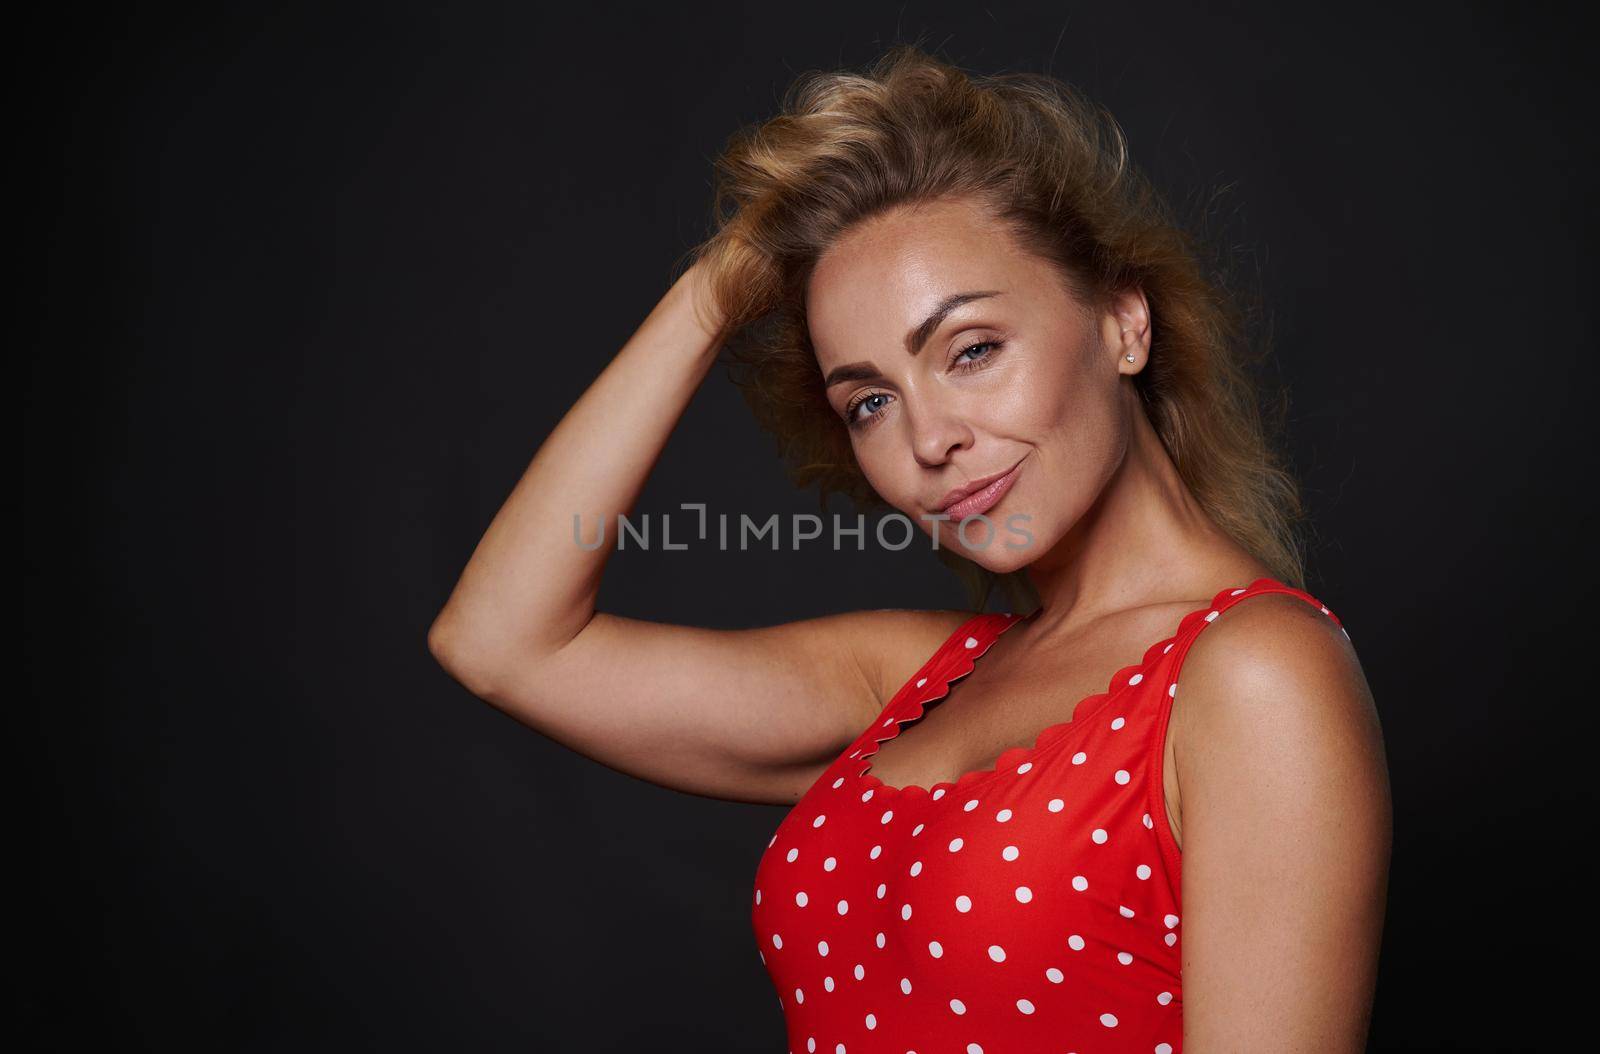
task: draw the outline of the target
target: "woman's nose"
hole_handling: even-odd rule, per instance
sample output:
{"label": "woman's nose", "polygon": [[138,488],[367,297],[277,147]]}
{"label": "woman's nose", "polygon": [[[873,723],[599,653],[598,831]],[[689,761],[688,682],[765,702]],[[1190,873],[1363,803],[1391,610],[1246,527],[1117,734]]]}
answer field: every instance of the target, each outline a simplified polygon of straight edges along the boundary
{"label": "woman's nose", "polygon": [[907,417],[909,422],[914,455],[919,463],[928,468],[946,463],[955,450],[970,445],[972,438],[971,428],[962,417],[949,408],[924,402],[923,406],[908,410]]}

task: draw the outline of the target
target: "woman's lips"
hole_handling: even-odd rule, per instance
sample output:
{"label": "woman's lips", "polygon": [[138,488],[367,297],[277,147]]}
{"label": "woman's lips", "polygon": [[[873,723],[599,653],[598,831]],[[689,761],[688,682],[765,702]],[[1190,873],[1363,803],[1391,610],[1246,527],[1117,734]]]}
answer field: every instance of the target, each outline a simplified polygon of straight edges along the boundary
{"label": "woman's lips", "polygon": [[956,502],[941,511],[953,521],[958,522],[966,518],[983,513],[997,504],[1014,483],[1020,472],[1021,461],[1012,470],[982,489]]}

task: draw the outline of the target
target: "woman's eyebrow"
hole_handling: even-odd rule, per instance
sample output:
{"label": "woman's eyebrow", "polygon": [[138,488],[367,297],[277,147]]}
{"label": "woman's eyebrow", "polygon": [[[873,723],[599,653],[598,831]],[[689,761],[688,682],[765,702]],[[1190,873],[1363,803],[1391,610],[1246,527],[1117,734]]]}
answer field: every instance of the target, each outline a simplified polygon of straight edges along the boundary
{"label": "woman's eyebrow", "polygon": [[[907,333],[905,343],[908,354],[914,356],[919,353],[951,312],[971,301],[1003,295],[1000,291],[971,291],[953,294],[943,299],[927,317]],[[828,374],[824,383],[825,389],[846,381],[874,379],[880,375],[876,367],[868,360],[838,366]]]}
{"label": "woman's eyebrow", "polygon": [[917,355],[948,315],[957,308],[971,301],[1002,295],[999,291],[973,291],[954,294],[944,299],[929,316],[907,334],[905,344],[909,355],[913,356]]}

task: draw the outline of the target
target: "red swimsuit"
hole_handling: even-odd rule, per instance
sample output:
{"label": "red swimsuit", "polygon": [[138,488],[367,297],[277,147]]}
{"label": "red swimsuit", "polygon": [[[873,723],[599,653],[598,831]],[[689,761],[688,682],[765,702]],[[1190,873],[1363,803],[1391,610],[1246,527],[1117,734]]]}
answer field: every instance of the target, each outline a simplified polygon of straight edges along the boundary
{"label": "red swimsuit", "polygon": [[1004,750],[993,769],[969,772],[932,788],[886,786],[868,772],[871,754],[966,674],[997,637],[1023,616],[981,613],[960,627],[892,698],[874,723],[824,773],[782,821],[758,864],[751,918],[762,958],[785,1014],[790,1054],[1005,1054],[1121,1052],[1173,1054],[1182,1048],[1180,853],[1167,824],[1161,777],[1164,735],[1181,661],[1197,633],[1231,606],[1253,595],[1284,593],[1302,598],[1339,622],[1315,597],[1264,577],[1243,588],[1223,590],[1205,607],[1185,615],[1172,636],[1149,646],[1138,664],[1117,670],[1107,691],[1079,702],[1070,721],[1044,728],[1032,746]]}

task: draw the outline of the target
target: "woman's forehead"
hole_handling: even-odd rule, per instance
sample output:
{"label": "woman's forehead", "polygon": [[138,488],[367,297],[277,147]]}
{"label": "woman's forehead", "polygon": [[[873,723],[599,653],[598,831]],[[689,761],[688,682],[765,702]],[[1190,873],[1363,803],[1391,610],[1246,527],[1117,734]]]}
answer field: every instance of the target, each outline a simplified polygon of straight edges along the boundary
{"label": "woman's forehead", "polygon": [[813,274],[807,293],[806,320],[816,357],[824,366],[855,359],[899,354],[909,356],[912,348],[933,335],[938,323],[1000,313],[1013,317],[1042,305],[1035,301],[1065,295],[1046,262],[1001,246],[993,238],[966,251],[946,251],[928,241],[885,252],[882,248],[838,255]]}

